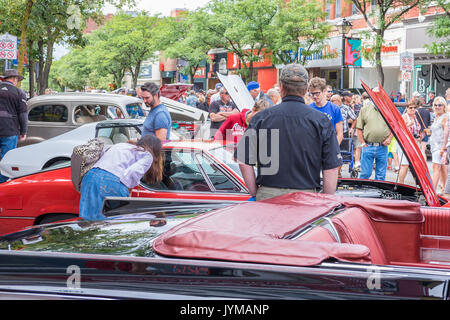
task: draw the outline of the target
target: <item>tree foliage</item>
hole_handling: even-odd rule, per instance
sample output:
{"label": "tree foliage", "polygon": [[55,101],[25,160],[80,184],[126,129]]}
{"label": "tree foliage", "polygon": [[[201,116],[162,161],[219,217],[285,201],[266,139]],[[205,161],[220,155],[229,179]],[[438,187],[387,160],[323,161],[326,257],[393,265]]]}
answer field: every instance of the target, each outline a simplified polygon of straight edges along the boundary
{"label": "tree foliage", "polygon": [[411,9],[419,6],[424,0],[377,0],[375,6],[372,6],[372,0],[352,0],[353,3],[361,14],[362,14],[369,28],[370,38],[376,40],[372,49],[364,51],[365,58],[372,59],[374,62],[377,70],[379,81],[383,86],[384,82],[384,75],[381,58],[381,50],[385,40],[384,37],[386,30],[395,23],[401,21],[404,17]]}
{"label": "tree foliage", "polygon": [[87,86],[105,89],[112,83],[116,88],[121,86],[125,72],[130,71],[133,78],[133,83],[135,87],[140,70],[141,63],[152,56],[155,50],[155,43],[152,39],[153,30],[158,22],[158,16],[149,16],[144,13],[133,16],[121,13],[114,17],[103,26],[92,33],[84,37],[84,46],[75,47],[69,54],[58,61],[56,70],[52,74],[52,80],[61,87],[68,87],[81,90]]}
{"label": "tree foliage", "polygon": [[434,19],[433,23],[429,30],[428,29],[429,34],[441,40],[426,46],[429,52],[436,54],[443,54],[450,57],[450,2],[445,0],[436,0],[437,7],[443,9],[443,14],[438,16]]}
{"label": "tree foliage", "polygon": [[[90,18],[99,23],[103,17],[102,9],[107,2],[120,7],[125,4],[133,5],[135,0],[86,0],[82,1],[76,0],[34,0],[29,17],[24,27],[22,22],[26,20],[27,6],[30,2],[27,0],[0,0],[0,19],[2,23],[0,30],[18,36],[22,35],[24,39],[27,39],[28,52],[35,51],[29,57],[30,66],[35,60],[33,59],[35,55],[39,63],[38,84],[38,88],[41,94],[48,86],[48,79],[53,60],[53,56],[55,45],[59,43],[65,43],[71,45],[79,45],[83,43],[83,31],[85,26],[85,22]],[[31,89],[35,85],[30,85]]]}
{"label": "tree foliage", "polygon": [[[299,63],[303,65],[307,64],[306,58],[311,55],[322,51],[325,39],[327,39],[332,27],[325,20],[327,13],[322,10],[322,3],[314,1],[292,0],[286,3],[282,0],[280,0],[279,11],[275,19],[274,24],[273,32],[270,43],[270,48],[273,53],[275,63],[287,64],[292,63]],[[298,53],[302,50],[301,55]]]}

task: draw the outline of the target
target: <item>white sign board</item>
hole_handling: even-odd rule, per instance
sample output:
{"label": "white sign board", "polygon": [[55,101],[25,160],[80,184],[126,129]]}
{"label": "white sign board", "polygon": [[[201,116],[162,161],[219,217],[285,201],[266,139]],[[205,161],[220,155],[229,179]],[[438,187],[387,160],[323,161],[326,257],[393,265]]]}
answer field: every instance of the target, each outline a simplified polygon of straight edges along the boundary
{"label": "white sign board", "polygon": [[400,67],[401,71],[407,71],[412,72],[414,69],[414,54],[410,52],[404,52],[400,54]]}
{"label": "white sign board", "polygon": [[255,102],[248,90],[242,79],[239,75],[224,75],[217,73],[218,78],[227,90],[231,98],[241,112],[243,108],[244,109],[250,109],[254,106]]}
{"label": "white sign board", "polygon": [[6,59],[10,60],[17,59],[17,37],[13,36],[9,34],[2,34],[4,35],[0,35],[0,59]]}

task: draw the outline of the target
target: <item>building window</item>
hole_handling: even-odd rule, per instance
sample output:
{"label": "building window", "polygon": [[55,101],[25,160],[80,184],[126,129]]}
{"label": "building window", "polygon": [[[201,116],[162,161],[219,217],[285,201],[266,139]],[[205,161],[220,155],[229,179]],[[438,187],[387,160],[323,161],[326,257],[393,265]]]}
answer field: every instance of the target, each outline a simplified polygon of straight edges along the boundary
{"label": "building window", "polygon": [[341,0],[336,0],[336,9],[335,18],[337,18],[341,17]]}
{"label": "building window", "polygon": [[152,78],[152,66],[150,65],[144,65],[146,66],[142,66],[139,74],[139,78]]}
{"label": "building window", "polygon": [[325,10],[327,14],[327,19],[328,19],[332,18],[330,16],[330,3],[331,2],[327,1],[326,2]]}
{"label": "building window", "polygon": [[355,4],[353,2],[352,7],[352,15],[355,15],[360,14],[360,13]]}

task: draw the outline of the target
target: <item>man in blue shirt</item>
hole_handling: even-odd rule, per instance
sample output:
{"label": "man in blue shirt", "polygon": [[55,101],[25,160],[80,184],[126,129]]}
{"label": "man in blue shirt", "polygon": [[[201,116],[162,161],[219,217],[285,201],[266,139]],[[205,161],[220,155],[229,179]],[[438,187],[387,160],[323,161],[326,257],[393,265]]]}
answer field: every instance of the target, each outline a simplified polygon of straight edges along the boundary
{"label": "man in blue shirt", "polygon": [[326,114],[332,123],[334,128],[336,132],[338,142],[341,143],[343,138],[343,120],[341,110],[338,106],[334,104],[327,100],[327,95],[328,91],[325,79],[315,77],[310,80],[309,85],[309,91],[314,102],[309,105],[319,111]]}
{"label": "man in blue shirt", "polygon": [[169,140],[172,121],[170,114],[167,109],[165,105],[160,102],[160,88],[156,84],[151,82],[146,82],[141,88],[141,96],[143,100],[147,107],[151,109],[144,122],[142,136],[149,134],[153,134],[157,136],[161,141]]}

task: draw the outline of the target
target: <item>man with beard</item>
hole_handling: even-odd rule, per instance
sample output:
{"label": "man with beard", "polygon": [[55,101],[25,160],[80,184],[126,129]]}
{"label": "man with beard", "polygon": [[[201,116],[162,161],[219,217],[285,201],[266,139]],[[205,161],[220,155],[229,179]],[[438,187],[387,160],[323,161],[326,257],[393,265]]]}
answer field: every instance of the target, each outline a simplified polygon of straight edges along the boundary
{"label": "man with beard", "polygon": [[160,91],[159,86],[151,82],[146,82],[141,88],[141,96],[146,106],[151,109],[144,122],[142,136],[144,136],[147,134],[153,134],[157,136],[161,141],[169,140],[172,121],[170,114],[167,109],[165,105],[160,102]]}

